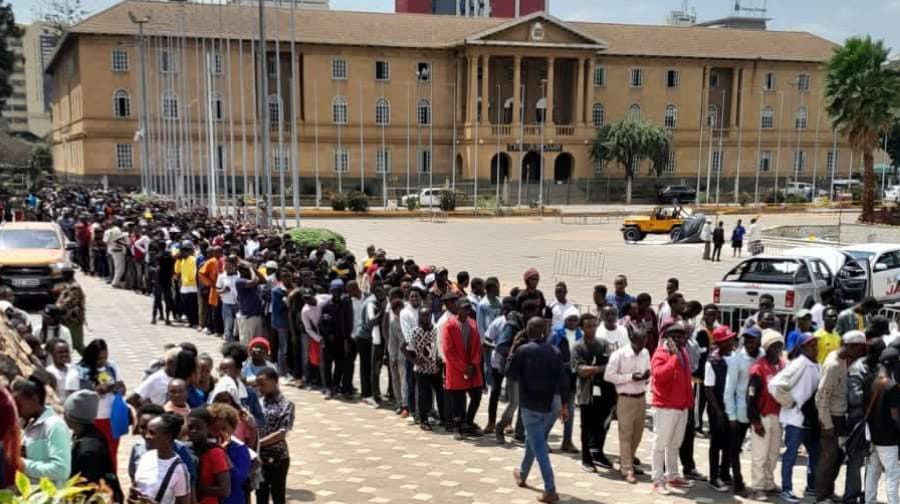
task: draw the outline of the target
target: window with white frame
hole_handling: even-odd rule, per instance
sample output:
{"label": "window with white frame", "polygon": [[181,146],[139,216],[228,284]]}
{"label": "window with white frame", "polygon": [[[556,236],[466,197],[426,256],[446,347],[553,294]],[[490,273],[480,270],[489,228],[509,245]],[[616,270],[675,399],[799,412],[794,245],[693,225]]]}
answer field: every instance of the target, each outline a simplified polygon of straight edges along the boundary
{"label": "window with white frame", "polygon": [[640,158],[635,156],[632,160],[631,165],[631,169],[634,174],[638,174],[640,170],[641,166],[642,163]]}
{"label": "window with white frame", "polygon": [[274,55],[270,55],[267,59],[266,63],[267,75],[272,79],[277,79],[279,75],[279,65],[278,60]]}
{"label": "window with white frame", "polygon": [[427,149],[423,149],[418,152],[417,157],[417,169],[419,173],[430,173],[432,166],[432,160],[431,151]]}
{"label": "window with white frame", "polygon": [[809,91],[810,87],[810,75],[805,73],[799,73],[797,80],[797,87],[800,92],[804,92]]}
{"label": "window with white frame", "polygon": [[375,109],[375,119],[376,125],[385,126],[390,124],[390,104],[386,98],[382,97],[376,100]]}
{"label": "window with white frame", "polygon": [[221,144],[217,144],[215,147],[215,165],[216,171],[221,172],[225,172],[225,165],[227,157],[225,146]]}
{"label": "window with white frame", "polygon": [[390,64],[388,61],[380,60],[375,62],[375,79],[378,81],[386,81],[390,80]]}
{"label": "window with white frame", "polygon": [[119,170],[129,170],[133,168],[133,148],[132,144],[116,144],[116,168]]}
{"label": "window with white frame", "polygon": [[722,170],[724,163],[724,151],[717,150],[712,152],[712,157],[711,162],[712,166],[712,170],[714,173],[718,173]]}
{"label": "window with white frame", "polygon": [[429,100],[422,98],[424,99],[420,99],[417,105],[417,121],[418,125],[431,125],[431,106]]}
{"label": "window with white frame", "polygon": [[643,69],[639,68],[633,68],[630,72],[629,85],[633,88],[639,88],[643,86],[644,77],[644,73]]}
{"label": "window with white frame", "polygon": [[348,120],[348,105],[346,100],[343,96],[338,96],[333,99],[333,124],[347,124]]}
{"label": "window with white frame", "polygon": [[177,144],[169,144],[166,148],[165,162],[166,170],[172,172],[179,170],[181,165],[180,152],[180,146]]}
{"label": "window with white frame", "polygon": [[129,70],[129,63],[128,54],[126,50],[122,49],[113,49],[111,52],[111,68],[113,72],[124,72]]}
{"label": "window with white frame", "polygon": [[712,103],[708,108],[707,117],[707,126],[714,129],[717,127],[718,121],[718,107]]}
{"label": "window with white frame", "polygon": [[346,80],[348,77],[348,70],[347,59],[337,58],[332,60],[332,78],[335,80]]}
{"label": "window with white frame", "polygon": [[827,154],[827,159],[826,168],[829,173],[836,170],[837,164],[839,157],[839,151],[830,150]]}
{"label": "window with white frame", "polygon": [[389,149],[378,149],[376,152],[375,162],[376,160],[376,174],[386,174],[390,173],[391,169],[391,153]]}
{"label": "window with white frame", "polygon": [[769,172],[772,167],[772,151],[763,151],[760,153],[759,164],[759,172],[764,173]]}
{"label": "window with white frame", "polygon": [[177,119],[179,116],[179,101],[177,95],[171,92],[165,92],[162,97],[162,116],[166,119]]}
{"label": "window with white frame", "polygon": [[224,72],[224,59],[222,53],[218,51],[214,51],[212,55],[213,65],[213,73],[216,75],[222,75]]}
{"label": "window with white frame", "polygon": [[114,96],[114,118],[128,118],[131,114],[131,109],[130,96],[127,91],[120,89],[115,91]]}
{"label": "window with white frame", "polygon": [[637,121],[641,120],[641,109],[640,105],[636,104],[632,104],[629,109],[628,115],[628,119],[633,121]]}
{"label": "window with white frame", "polygon": [[278,94],[273,94],[268,97],[267,103],[268,105],[268,116],[270,129],[277,129],[283,120],[283,103],[281,98]]}
{"label": "window with white frame", "polygon": [[416,74],[418,82],[431,82],[432,76],[432,68],[430,63],[426,62],[417,62],[417,69]]}
{"label": "window with white frame", "polygon": [[289,168],[289,159],[288,150],[285,148],[276,148],[272,150],[272,162],[273,170],[277,173],[283,172],[287,172]]}
{"label": "window with white frame", "polygon": [[595,160],[593,161],[594,173],[597,177],[598,176],[602,175],[606,167],[606,162],[602,160]]}
{"label": "window with white frame", "polygon": [[808,111],[805,106],[801,106],[798,110],[795,117],[795,129],[806,129],[808,124]]}
{"label": "window with white frame", "polygon": [[677,157],[674,149],[670,149],[666,159],[666,163],[663,169],[663,174],[675,174],[677,167]]}
{"label": "window with white frame", "polygon": [[599,103],[594,103],[592,111],[592,122],[596,128],[600,128],[604,126],[605,122],[605,110],[603,105]]}
{"label": "window with white frame", "polygon": [[760,123],[761,129],[770,129],[774,128],[774,108],[767,106],[762,109]]}
{"label": "window with white frame", "polygon": [[224,116],[224,99],[220,93],[216,93],[213,98],[213,115],[215,120],[219,121],[223,120]]}
{"label": "window with white frame", "polygon": [[341,174],[349,173],[349,150],[346,148],[338,148],[334,150],[333,168],[335,173],[343,173]]}
{"label": "window with white frame", "polygon": [[763,85],[763,89],[766,91],[770,91],[775,90],[776,85],[775,72],[768,72],[764,74]]}
{"label": "window with white frame", "polygon": [[594,68],[593,82],[595,87],[605,87],[606,83],[606,70],[604,66],[599,66]]}
{"label": "window with white frame", "polygon": [[665,110],[664,123],[665,128],[673,129],[677,127],[677,107],[673,104],[668,104]]}
{"label": "window with white frame", "polygon": [[177,58],[173,51],[166,49],[160,49],[159,54],[159,62],[158,64],[160,72],[167,73],[172,73],[177,72]]}
{"label": "window with white frame", "polygon": [[795,174],[799,174],[804,172],[806,165],[807,157],[807,153],[804,151],[794,151],[794,157],[793,168]]}
{"label": "window with white frame", "polygon": [[666,87],[670,89],[678,88],[680,80],[680,75],[678,70],[673,69],[669,69],[666,73]]}

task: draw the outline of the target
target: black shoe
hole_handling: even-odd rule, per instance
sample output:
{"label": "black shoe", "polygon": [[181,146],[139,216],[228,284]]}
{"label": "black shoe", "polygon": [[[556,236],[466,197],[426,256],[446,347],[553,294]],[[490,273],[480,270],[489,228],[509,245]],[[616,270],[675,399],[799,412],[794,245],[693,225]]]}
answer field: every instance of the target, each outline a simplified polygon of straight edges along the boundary
{"label": "black shoe", "polygon": [[696,470],[696,469],[692,469],[684,472],[684,478],[688,480],[701,481],[705,481],[708,479]]}
{"label": "black shoe", "polygon": [[710,486],[715,490],[722,493],[730,491],[730,487],[724,482],[720,479],[714,479],[710,481]]}
{"label": "black shoe", "polygon": [[[642,463],[640,459],[636,457],[634,457],[633,460],[633,465],[635,466],[642,465]],[[634,473],[637,474],[637,472]]]}
{"label": "black shoe", "polygon": [[592,465],[586,465],[582,462],[580,465],[582,471],[591,473],[595,473],[597,472],[596,468]]}
{"label": "black shoe", "polygon": [[605,469],[612,469],[613,465],[611,461],[604,455],[600,455],[594,459],[594,463],[599,466]]}
{"label": "black shoe", "polygon": [[465,432],[469,436],[476,437],[480,437],[484,436],[484,433],[480,427],[476,424],[472,424],[467,427]]}
{"label": "black shoe", "polygon": [[642,476],[646,475],[646,472],[639,468],[635,466],[632,471],[635,476]]}
{"label": "black shoe", "polygon": [[463,433],[459,431],[458,431],[453,435],[454,440],[460,441],[464,440],[464,436],[465,437]]}

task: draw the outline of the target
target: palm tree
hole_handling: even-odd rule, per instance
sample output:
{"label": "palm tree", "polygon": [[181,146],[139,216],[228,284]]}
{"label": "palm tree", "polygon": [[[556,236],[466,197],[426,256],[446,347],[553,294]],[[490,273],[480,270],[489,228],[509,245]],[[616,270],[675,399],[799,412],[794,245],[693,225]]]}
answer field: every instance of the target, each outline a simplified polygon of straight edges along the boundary
{"label": "palm tree", "polygon": [[875,42],[867,35],[866,38],[850,37],[843,47],[836,48],[827,66],[826,84],[825,88],[827,112],[831,116],[834,127],[848,138],[853,151],[861,153],[864,161],[864,173],[861,221],[871,221],[874,216],[875,182],[874,163],[874,150],[878,147],[879,135],[890,127],[900,106],[900,72],[886,65],[890,51],[881,40]]}
{"label": "palm tree", "polygon": [[613,162],[621,165],[625,168],[626,188],[626,205],[631,203],[634,168],[643,160],[649,158],[653,165],[651,172],[661,173],[665,165],[671,144],[670,134],[663,128],[655,126],[647,121],[627,119],[616,123],[606,125],[598,130],[596,137],[590,147],[590,156],[593,162]]}

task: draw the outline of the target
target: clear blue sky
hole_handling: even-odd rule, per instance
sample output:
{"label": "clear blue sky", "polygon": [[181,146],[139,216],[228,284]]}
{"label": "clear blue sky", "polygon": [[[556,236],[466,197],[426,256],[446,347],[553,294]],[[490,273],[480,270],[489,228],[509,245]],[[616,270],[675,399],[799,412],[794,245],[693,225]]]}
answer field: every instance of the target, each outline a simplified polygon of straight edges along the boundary
{"label": "clear blue sky", "polygon": [[[900,30],[896,29],[900,14],[900,0],[768,0],[769,16],[773,18],[771,29],[809,31],[836,42],[842,42],[847,36],[870,33],[874,38],[883,38],[892,49],[892,54],[900,54]],[[680,6],[682,0],[551,0],[551,15],[565,19],[649,24],[662,23],[670,10]],[[393,11],[395,0],[331,0],[332,9],[376,11]],[[708,19],[729,14],[733,5],[733,0],[690,0],[690,6],[696,9],[699,19]],[[11,0],[17,20],[28,23],[34,13],[34,6],[42,0]],[[117,0],[82,0],[86,9],[91,13],[113,4]],[[744,4],[762,4],[764,0],[743,0]]]}

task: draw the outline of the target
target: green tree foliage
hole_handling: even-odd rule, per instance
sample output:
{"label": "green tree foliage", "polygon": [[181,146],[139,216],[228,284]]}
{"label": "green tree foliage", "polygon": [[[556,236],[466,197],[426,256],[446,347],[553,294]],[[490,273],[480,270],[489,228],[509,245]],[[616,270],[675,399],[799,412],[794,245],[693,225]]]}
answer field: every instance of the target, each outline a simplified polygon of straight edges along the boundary
{"label": "green tree foliage", "polygon": [[631,203],[632,183],[635,174],[633,168],[646,159],[651,160],[651,173],[658,175],[662,173],[666,165],[672,141],[669,133],[666,129],[641,120],[628,119],[615,123],[606,125],[598,130],[596,137],[590,146],[590,156],[593,161],[600,162],[616,163],[624,166],[626,181],[626,203]]}
{"label": "green tree foliage", "polygon": [[900,168],[900,119],[898,119],[891,127],[888,131],[887,136],[887,152],[891,159],[891,165],[895,168]]}
{"label": "green tree foliage", "polygon": [[900,72],[886,65],[890,51],[881,40],[875,41],[867,37],[849,37],[844,46],[836,48],[827,66],[825,90],[827,111],[838,131],[848,137],[852,149],[863,156],[864,171],[861,221],[873,220],[875,194],[874,151],[878,146],[880,135],[894,123],[900,102]]}

